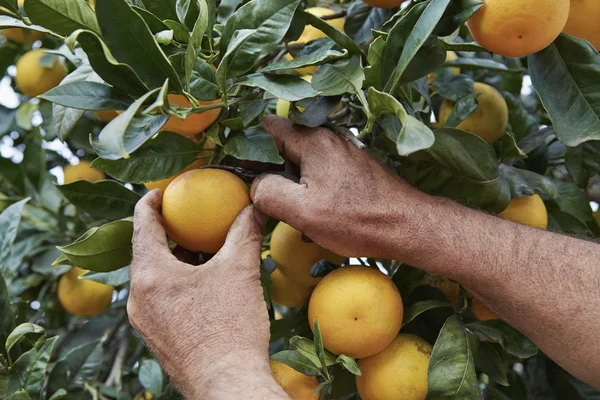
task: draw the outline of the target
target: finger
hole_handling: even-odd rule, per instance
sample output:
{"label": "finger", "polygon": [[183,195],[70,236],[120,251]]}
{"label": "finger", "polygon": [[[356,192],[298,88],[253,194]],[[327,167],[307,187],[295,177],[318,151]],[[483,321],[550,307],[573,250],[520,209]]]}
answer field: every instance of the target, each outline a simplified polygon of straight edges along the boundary
{"label": "finger", "polygon": [[161,265],[164,261],[169,260],[174,258],[169,248],[165,231],[161,223],[161,217],[158,210],[160,209],[162,198],[161,190],[155,189],[145,195],[136,205],[134,213],[134,230],[132,242],[133,250],[133,258],[131,266],[131,273],[133,274],[150,268],[154,265]]}
{"label": "finger", "polygon": [[268,174],[263,174],[255,179],[250,190],[250,194],[255,207],[260,211],[274,218],[295,226],[301,225],[300,217],[305,205],[305,201],[306,185],[296,183],[280,175]]}
{"label": "finger", "polygon": [[270,134],[274,139],[280,152],[290,161],[300,167],[302,160],[304,151],[307,149],[312,135],[318,130],[303,127],[294,124],[288,119],[272,115],[268,115],[262,118],[261,123],[266,132]]}
{"label": "finger", "polygon": [[250,205],[243,210],[238,216],[232,225],[227,236],[224,246],[220,249],[215,258],[223,259],[227,259],[226,265],[236,265],[233,261],[242,258],[252,260],[260,260],[260,256],[262,245],[266,217],[255,210],[254,206]]}

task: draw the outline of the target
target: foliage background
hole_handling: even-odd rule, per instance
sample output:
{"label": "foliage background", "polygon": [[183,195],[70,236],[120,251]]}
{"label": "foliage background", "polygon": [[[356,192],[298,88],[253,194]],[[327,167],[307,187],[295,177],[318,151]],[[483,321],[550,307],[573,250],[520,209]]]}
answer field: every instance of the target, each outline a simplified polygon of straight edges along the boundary
{"label": "foliage background", "polygon": [[[511,198],[537,193],[544,197],[550,216],[549,230],[591,238],[600,234],[589,203],[600,198],[600,108],[593,82],[600,82],[600,55],[585,41],[562,34],[548,49],[523,59],[509,59],[487,53],[471,40],[463,24],[479,5],[471,0],[431,0],[406,3],[403,10],[372,9],[360,1],[318,2],[346,13],[345,35],[299,9],[316,5],[317,1],[274,0],[252,9],[258,1],[206,1],[98,0],[97,18],[82,0],[26,0],[25,11],[36,29],[55,31],[42,44],[66,60],[72,72],[67,81],[38,100],[19,96],[18,106],[0,106],[0,133],[3,142],[0,176],[0,266],[4,279],[0,281],[0,398],[132,398],[146,391],[160,400],[179,397],[137,334],[129,326],[126,313],[131,215],[136,200],[144,193],[143,182],[165,178],[185,168],[204,145],[167,132],[153,138],[169,115],[202,111],[170,107],[165,93],[186,91],[201,101],[222,98],[227,109],[205,135],[219,144],[210,161],[237,167],[243,161],[282,164],[273,142],[257,125],[260,114],[274,112],[275,97],[288,99],[307,111],[292,110],[293,118],[307,126],[337,123],[337,130],[355,128],[371,151],[418,188],[493,212],[501,211]],[[407,308],[404,332],[415,332],[437,346],[432,358],[453,360],[430,372],[430,398],[549,399],[596,399],[600,394],[571,377],[541,353],[527,339],[501,321],[477,322],[466,299],[454,310],[439,290],[424,284],[424,272],[386,260],[362,260],[386,268],[401,291]],[[500,89],[511,110],[509,131],[494,147],[452,126],[436,129],[431,120],[443,98],[461,101],[455,117],[462,120],[477,105],[471,90],[474,81],[486,82]],[[62,309],[56,298],[57,279],[72,263],[94,271],[88,277],[117,287],[110,310],[92,319],[73,318]],[[303,352],[318,353],[324,350],[294,336],[311,337],[305,310],[281,310],[285,318],[272,322],[272,353],[288,349],[285,360],[293,366]],[[69,153],[51,145],[58,138],[75,156],[92,161],[114,179],[93,183],[82,182],[59,187],[50,172],[69,163]],[[331,398],[356,398],[350,359],[310,367],[326,382],[333,375]],[[280,61],[286,50],[280,43],[296,40],[307,22],[319,26],[328,36],[297,50],[295,61]],[[0,65],[3,88],[14,87],[14,61],[28,49],[0,39]],[[321,64],[311,86],[294,75],[290,68]],[[108,125],[99,121],[91,110],[128,110]],[[92,249],[107,235],[113,251],[95,253]],[[25,26],[8,15],[0,15],[0,27]],[[326,117],[342,101],[345,113],[333,122]],[[459,51],[459,60],[444,64],[446,50]],[[0,5],[15,11],[16,0],[0,0]],[[521,93],[524,79],[533,83],[535,90]],[[429,88],[427,74],[435,71],[438,80]],[[98,229],[84,240],[76,240],[94,226]],[[218,33],[213,41],[206,33],[211,25]],[[450,67],[461,67],[462,74],[451,74]],[[119,64],[101,46],[102,39]],[[131,14],[131,4],[143,18]],[[155,154],[150,163],[144,161],[147,154]],[[269,275],[264,274],[267,298]]]}

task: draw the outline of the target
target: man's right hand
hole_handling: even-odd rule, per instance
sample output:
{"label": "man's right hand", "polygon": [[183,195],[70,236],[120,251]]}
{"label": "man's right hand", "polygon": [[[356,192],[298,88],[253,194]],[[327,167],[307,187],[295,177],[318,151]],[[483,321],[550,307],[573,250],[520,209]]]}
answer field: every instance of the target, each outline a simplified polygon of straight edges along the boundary
{"label": "man's right hand", "polygon": [[265,174],[256,179],[252,187],[251,196],[257,209],[296,228],[318,244],[340,255],[391,258],[405,257],[417,245],[418,239],[419,212],[432,204],[433,198],[419,191],[403,181],[384,165],[365,151],[325,128],[307,128],[295,125],[287,119],[268,115],[262,121],[263,128],[273,136],[281,154],[300,168],[300,182],[296,183],[279,175]]}

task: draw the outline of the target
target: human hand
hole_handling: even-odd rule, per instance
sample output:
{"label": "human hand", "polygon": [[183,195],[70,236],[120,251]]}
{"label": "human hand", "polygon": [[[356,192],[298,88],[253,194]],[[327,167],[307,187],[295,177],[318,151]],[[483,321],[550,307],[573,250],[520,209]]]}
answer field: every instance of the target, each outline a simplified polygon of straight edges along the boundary
{"label": "human hand", "polygon": [[[157,189],[140,199],[135,209],[130,294],[127,309],[131,323],[143,337],[186,398],[265,398],[265,391],[272,398],[287,398],[271,376],[268,357],[269,331],[269,320],[260,280],[260,255],[265,217],[250,206],[242,211],[232,226],[224,246],[211,260],[200,266],[193,266],[179,261],[170,251],[159,213],[161,196]],[[250,394],[241,394],[250,389]],[[252,381],[244,380],[251,377]]]}
{"label": "human hand", "polygon": [[273,136],[282,155],[300,168],[300,180],[299,185],[279,175],[267,174],[259,176],[252,185],[251,194],[255,207],[264,213],[285,222],[302,232],[312,240],[331,251],[344,256],[358,256],[409,259],[419,240],[417,233],[420,222],[418,216],[432,201],[432,197],[417,190],[402,180],[392,171],[366,152],[326,128],[307,128],[295,125],[287,119],[268,115],[262,121],[263,128]]}

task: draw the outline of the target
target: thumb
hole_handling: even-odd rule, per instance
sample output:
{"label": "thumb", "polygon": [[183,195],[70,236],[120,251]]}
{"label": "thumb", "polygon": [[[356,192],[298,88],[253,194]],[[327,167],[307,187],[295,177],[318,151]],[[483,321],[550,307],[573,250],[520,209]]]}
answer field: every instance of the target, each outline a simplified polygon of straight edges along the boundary
{"label": "thumb", "polygon": [[221,259],[234,260],[242,258],[246,259],[259,260],[262,246],[264,228],[267,218],[263,214],[256,210],[254,206],[251,205],[242,210],[232,225],[227,236],[225,243],[215,257]]}
{"label": "thumb", "polygon": [[287,223],[294,224],[290,219],[301,215],[304,205],[304,201],[306,186],[295,182],[280,175],[270,174],[263,174],[255,179],[250,190],[250,195],[255,206],[258,210],[276,219]]}

